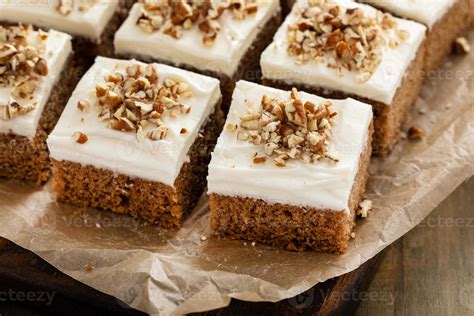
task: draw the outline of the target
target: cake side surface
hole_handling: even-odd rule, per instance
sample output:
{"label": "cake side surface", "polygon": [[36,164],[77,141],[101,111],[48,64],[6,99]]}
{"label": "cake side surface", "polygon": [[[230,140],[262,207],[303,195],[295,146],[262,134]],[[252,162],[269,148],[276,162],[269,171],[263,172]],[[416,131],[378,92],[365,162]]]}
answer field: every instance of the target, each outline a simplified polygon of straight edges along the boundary
{"label": "cake side surface", "polygon": [[129,176],[93,166],[74,162],[53,160],[54,175],[52,188],[58,201],[69,203],[77,206],[98,208],[131,215],[135,217],[142,218],[154,224],[158,224],[163,227],[176,228],[181,227],[186,217],[192,210],[204,189],[210,155],[222,125],[224,116],[216,103],[216,110],[201,129],[201,135],[189,150],[189,161],[184,164],[173,186],[166,185],[162,183]]}
{"label": "cake side surface", "polygon": [[215,235],[229,238],[253,240],[301,250],[307,248],[339,253],[344,250],[353,226],[355,211],[363,193],[367,179],[367,168],[371,151],[372,123],[372,111],[370,106],[351,99],[343,100],[329,100],[292,89],[291,92],[280,90],[243,81],[238,81],[224,131],[220,135],[209,166],[208,189],[211,211],[211,226]]}
{"label": "cake side surface", "polygon": [[[369,174],[368,169],[371,153],[371,145],[369,140],[365,151],[361,155],[357,174],[350,194],[349,203],[350,212],[343,210],[322,209],[311,207],[297,206],[288,204],[268,203],[261,199],[224,195],[212,193],[209,197],[211,211],[210,218],[211,228],[215,236],[241,240],[256,241],[293,251],[312,250],[339,254],[344,253],[347,248],[355,222],[357,208],[363,198]],[[373,126],[371,125],[369,131],[370,136],[373,132]]]}
{"label": "cake side surface", "polygon": [[204,188],[210,154],[222,126],[223,116],[220,106],[222,100],[218,80],[161,64],[146,64],[133,60],[121,60],[98,57],[95,63],[81,80],[70,99],[58,123],[47,141],[53,161],[53,188],[57,200],[80,206],[89,206],[121,213],[127,213],[165,227],[180,227],[200,196]]}

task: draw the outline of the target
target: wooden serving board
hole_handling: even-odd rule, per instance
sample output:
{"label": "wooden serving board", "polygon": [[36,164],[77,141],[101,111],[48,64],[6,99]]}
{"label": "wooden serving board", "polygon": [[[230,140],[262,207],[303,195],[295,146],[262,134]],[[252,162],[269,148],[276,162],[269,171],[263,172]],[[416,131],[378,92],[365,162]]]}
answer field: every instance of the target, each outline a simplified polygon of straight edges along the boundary
{"label": "wooden serving board", "polygon": [[[143,313],[129,307],[124,303],[110,295],[105,294],[85,285],[62,273],[51,265],[30,251],[23,248],[6,239],[0,237],[0,295],[0,315],[5,316],[13,314],[41,315],[46,314],[68,314],[74,312],[90,315],[113,313],[115,315],[142,315]],[[359,293],[365,291],[369,285],[384,253],[382,253],[370,260],[355,271],[319,284],[307,291],[295,297],[275,303],[260,302],[256,303],[233,300],[228,307],[195,315],[350,315],[354,313],[360,302],[350,293]],[[3,300],[8,292],[16,294],[23,292],[25,296],[33,292],[35,298],[28,301],[21,296],[11,300]],[[55,293],[52,303],[48,304],[45,293]]]}

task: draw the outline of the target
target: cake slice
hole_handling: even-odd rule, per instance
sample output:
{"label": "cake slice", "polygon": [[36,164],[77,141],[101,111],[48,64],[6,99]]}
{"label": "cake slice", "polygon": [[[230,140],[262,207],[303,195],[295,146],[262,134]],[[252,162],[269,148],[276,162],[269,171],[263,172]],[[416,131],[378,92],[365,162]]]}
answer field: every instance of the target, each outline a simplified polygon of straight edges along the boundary
{"label": "cake slice", "polygon": [[34,31],[32,27],[18,25],[7,27],[0,26],[0,177],[29,180],[39,183],[45,182],[49,178],[50,172],[49,154],[46,144],[47,135],[51,132],[61,113],[74,86],[75,81],[72,60],[71,37],[67,34],[51,30],[47,32],[41,31]]}
{"label": "cake slice", "polygon": [[111,56],[113,53],[113,35],[125,18],[131,1],[129,0],[76,0],[40,1],[27,1],[5,0],[0,3],[0,24],[19,23],[28,23],[38,27],[49,29],[54,29],[74,35],[73,48],[81,57],[86,56],[104,55]]}
{"label": "cake slice", "polygon": [[372,111],[371,106],[352,99],[331,100],[295,90],[284,91],[239,80],[234,92],[231,106],[224,129],[217,142],[209,168],[208,185],[211,213],[210,217],[212,231],[216,236],[260,242],[293,250],[310,249],[325,252],[342,253],[346,250],[355,222],[356,210],[362,199],[368,176],[368,167],[371,153]]}
{"label": "cake slice", "polygon": [[115,51],[119,56],[161,62],[190,70],[217,78],[221,81],[221,90],[224,98],[223,105],[224,112],[228,109],[231,95],[236,81],[244,76],[249,77],[260,78],[260,75],[255,73],[261,52],[270,42],[280,23],[280,11],[279,0],[259,1],[251,0],[233,1],[204,1],[198,2],[186,0],[179,0],[174,2],[147,0],[141,0],[132,7],[129,16],[115,36]]}
{"label": "cake slice", "polygon": [[400,138],[400,127],[409,114],[410,109],[417,97],[423,82],[424,43],[426,27],[419,23],[395,18],[369,6],[345,0],[299,0],[276,34],[273,41],[260,57],[264,84],[289,89],[294,87],[327,97],[344,99],[350,97],[372,105],[375,116],[373,152],[383,157],[387,157]]}
{"label": "cake slice", "polygon": [[367,3],[398,16],[406,18],[422,23],[428,27],[426,50],[425,69],[429,72],[433,72],[442,64],[446,57],[452,50],[453,45],[456,39],[468,30],[471,22],[470,11],[470,0],[439,0],[435,1],[429,0],[404,0],[394,1],[372,0],[361,0],[359,1]]}
{"label": "cake slice", "polygon": [[89,206],[133,215],[164,227],[181,227],[186,216],[192,209],[203,191],[211,152],[222,125],[223,115],[220,109],[221,97],[218,80],[161,64],[146,64],[131,60],[121,60],[97,57],[94,64],[81,80],[71,97],[57,125],[47,140],[53,163],[53,187],[57,200],[80,206]]}

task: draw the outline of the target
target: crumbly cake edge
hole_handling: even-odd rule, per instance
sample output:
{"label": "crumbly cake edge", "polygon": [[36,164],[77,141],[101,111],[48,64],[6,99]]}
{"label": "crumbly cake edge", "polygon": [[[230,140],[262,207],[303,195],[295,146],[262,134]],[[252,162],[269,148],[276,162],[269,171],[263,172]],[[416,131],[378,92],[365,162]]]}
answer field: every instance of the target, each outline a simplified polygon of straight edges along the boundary
{"label": "crumbly cake edge", "polygon": [[79,79],[76,72],[75,67],[74,55],[72,54],[68,59],[56,83],[51,90],[51,94],[46,103],[38,125],[35,137],[31,139],[27,137],[10,133],[0,133],[0,161],[0,177],[11,178],[21,180],[28,180],[41,184],[45,182],[49,179],[51,172],[49,153],[46,142],[47,137],[54,127],[58,120],[67,102]]}
{"label": "crumbly cake edge", "polygon": [[186,217],[192,210],[200,197],[206,185],[207,169],[211,154],[224,122],[223,114],[220,108],[221,99],[215,105],[215,110],[203,125],[200,133],[202,137],[198,136],[188,152],[190,157],[189,161],[183,165],[173,187],[162,183],[129,176],[89,165],[83,165],[75,162],[53,160],[53,176],[52,189],[58,201],[82,207],[93,207],[110,211],[129,214],[135,217],[144,219],[153,224],[158,224],[164,228],[180,228],[183,224]]}
{"label": "crumbly cake edge", "polygon": [[[346,250],[355,224],[356,212],[359,204],[362,200],[368,177],[368,166],[370,162],[371,146],[371,137],[373,133],[373,123],[369,128],[368,144],[359,161],[359,170],[355,178],[349,201],[350,212],[308,207],[302,207],[279,203],[271,204],[262,200],[247,197],[227,196],[213,193],[209,195],[211,228],[214,236],[221,238],[255,241],[294,251],[312,250],[338,254],[343,254]],[[259,221],[263,221],[265,225],[259,225]]]}

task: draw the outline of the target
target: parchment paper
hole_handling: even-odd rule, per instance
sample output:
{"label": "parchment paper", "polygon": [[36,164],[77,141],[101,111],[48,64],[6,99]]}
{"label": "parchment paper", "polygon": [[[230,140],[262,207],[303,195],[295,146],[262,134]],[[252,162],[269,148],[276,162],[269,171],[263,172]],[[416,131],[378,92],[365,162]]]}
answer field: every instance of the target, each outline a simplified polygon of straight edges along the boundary
{"label": "parchment paper", "polygon": [[[367,219],[358,219],[355,238],[351,243],[346,254],[338,256],[312,252],[294,253],[239,241],[219,241],[209,237],[207,199],[203,197],[199,205],[179,232],[162,231],[141,221],[103,211],[77,208],[54,202],[48,186],[40,187],[16,181],[0,180],[0,234],[24,247],[32,250],[63,272],[99,290],[117,297],[133,307],[152,314],[174,314],[202,311],[226,306],[232,298],[251,301],[276,301],[294,296],[325,280],[354,270],[418,224],[461,183],[473,175],[473,53],[467,56],[453,57],[426,82],[407,127],[414,125],[424,130],[427,136],[420,141],[402,141],[390,158],[384,161],[374,159],[371,164],[367,198],[373,200],[375,208]],[[95,267],[90,273],[85,270],[87,263]],[[202,235],[209,238],[205,241],[201,240]],[[471,44],[474,37],[471,32]]]}

